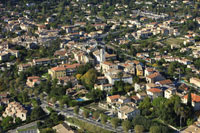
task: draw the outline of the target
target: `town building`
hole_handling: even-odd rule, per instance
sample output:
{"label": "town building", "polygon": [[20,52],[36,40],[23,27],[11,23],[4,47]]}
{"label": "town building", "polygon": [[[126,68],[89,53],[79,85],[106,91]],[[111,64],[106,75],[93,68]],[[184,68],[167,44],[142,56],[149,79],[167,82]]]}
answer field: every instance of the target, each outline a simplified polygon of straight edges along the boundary
{"label": "town building", "polygon": [[[200,110],[200,96],[194,93],[191,93],[191,97],[192,101],[191,105],[192,105],[195,111],[198,110]],[[183,103],[187,104],[188,100],[188,94],[186,95],[182,98]]]}
{"label": "town building", "polygon": [[25,121],[27,117],[27,110],[19,103],[14,101],[14,102],[9,103],[7,109],[6,107],[5,111],[2,116],[5,117],[10,116],[14,118],[14,121],[16,117],[22,119],[20,120]]}
{"label": "town building", "polygon": [[127,105],[125,105],[121,107],[118,112],[118,118],[121,119],[132,119],[138,115],[140,115],[140,110],[135,107],[131,107]]}
{"label": "town building", "polygon": [[34,86],[40,84],[40,77],[36,76],[30,76],[32,77],[28,77],[27,80],[26,85],[29,87],[36,87]]}

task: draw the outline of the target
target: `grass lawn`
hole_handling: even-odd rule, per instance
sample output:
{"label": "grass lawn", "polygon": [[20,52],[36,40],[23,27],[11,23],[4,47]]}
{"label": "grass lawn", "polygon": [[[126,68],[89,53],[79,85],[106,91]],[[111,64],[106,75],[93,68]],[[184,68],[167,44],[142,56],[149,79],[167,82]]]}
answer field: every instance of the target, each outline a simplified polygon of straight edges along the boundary
{"label": "grass lawn", "polygon": [[29,127],[24,129],[19,129],[16,131],[20,132],[24,132],[30,130],[35,130],[33,129],[37,130],[37,127],[35,126],[31,126],[33,127]]}
{"label": "grass lawn", "polygon": [[163,41],[163,42],[170,45],[179,45],[184,42],[185,39],[179,38],[169,38]]}
{"label": "grass lawn", "polygon": [[104,109],[99,107],[97,103],[92,103],[83,107],[86,107],[84,108],[90,109],[97,110],[101,112],[103,112],[108,111]]}
{"label": "grass lawn", "polygon": [[96,126],[89,123],[85,122],[81,120],[79,120],[75,118],[67,118],[66,121],[68,121],[70,123],[74,124],[78,126],[82,129],[90,132],[99,133],[112,133],[112,132]]}

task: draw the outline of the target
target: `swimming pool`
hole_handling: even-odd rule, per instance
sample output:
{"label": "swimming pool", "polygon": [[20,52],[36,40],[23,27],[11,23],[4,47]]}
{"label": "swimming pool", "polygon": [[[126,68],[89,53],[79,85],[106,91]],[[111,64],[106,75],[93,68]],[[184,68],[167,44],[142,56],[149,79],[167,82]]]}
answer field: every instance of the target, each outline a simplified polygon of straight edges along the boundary
{"label": "swimming pool", "polygon": [[77,98],[79,99],[75,99],[80,102],[85,100],[81,98]]}

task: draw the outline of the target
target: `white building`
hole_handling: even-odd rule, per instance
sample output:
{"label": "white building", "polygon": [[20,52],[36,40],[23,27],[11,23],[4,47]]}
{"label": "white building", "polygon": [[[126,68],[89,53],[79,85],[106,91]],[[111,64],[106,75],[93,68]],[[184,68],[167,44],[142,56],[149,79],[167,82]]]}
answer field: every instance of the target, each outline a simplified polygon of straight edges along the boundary
{"label": "white building", "polygon": [[11,102],[10,104],[9,102],[7,109],[6,107],[5,111],[2,116],[5,117],[10,116],[14,118],[14,121],[16,117],[20,118],[23,122],[24,120],[25,122],[27,114],[27,110],[24,109],[20,103],[16,102]]}
{"label": "white building", "polygon": [[121,107],[118,112],[118,118],[121,119],[131,119],[137,116],[138,115],[140,115],[140,110],[135,107],[132,107],[125,105]]}
{"label": "white building", "polygon": [[168,99],[169,99],[174,95],[176,94],[176,89],[174,88],[168,88],[168,89],[164,91],[164,97]]}
{"label": "white building", "polygon": [[149,89],[146,91],[148,96],[153,99],[160,96],[163,96],[163,93],[161,89],[156,88],[153,88]]}
{"label": "white building", "polygon": [[99,89],[103,91],[111,91],[113,89],[113,85],[111,84],[99,84],[101,85],[95,84],[94,87],[94,89]]}

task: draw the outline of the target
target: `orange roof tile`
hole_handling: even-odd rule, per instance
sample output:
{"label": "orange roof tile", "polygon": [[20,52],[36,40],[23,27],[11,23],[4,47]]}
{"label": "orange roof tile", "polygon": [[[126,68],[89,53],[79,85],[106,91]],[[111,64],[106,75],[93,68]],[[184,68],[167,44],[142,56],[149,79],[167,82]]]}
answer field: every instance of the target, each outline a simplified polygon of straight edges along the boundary
{"label": "orange roof tile", "polygon": [[[191,93],[191,97],[193,102],[200,102],[200,96],[194,93]],[[188,94],[184,96],[185,99],[189,98],[188,97]]]}
{"label": "orange roof tile", "polygon": [[76,68],[80,66],[81,65],[77,63],[75,64],[64,64],[64,66],[66,69],[70,69],[71,67],[71,69]]}
{"label": "orange roof tile", "polygon": [[154,78],[160,75],[158,72],[155,72],[155,73],[148,75],[147,78]]}
{"label": "orange roof tile", "polygon": [[41,78],[37,76],[32,76],[27,78],[30,80],[37,79]]}
{"label": "orange roof tile", "polygon": [[114,64],[111,63],[106,61],[104,62],[103,63],[103,64],[111,66],[112,65]]}
{"label": "orange roof tile", "polygon": [[161,85],[168,84],[172,84],[172,81],[169,79],[166,80],[158,81]]}
{"label": "orange roof tile", "polygon": [[62,66],[59,66],[51,68],[51,70],[56,71],[65,71],[66,69],[66,68]]}
{"label": "orange roof tile", "polygon": [[112,100],[117,99],[121,96],[119,95],[113,95],[111,96],[107,96]]}
{"label": "orange roof tile", "polygon": [[139,100],[139,97],[137,96],[132,96],[131,99],[135,100]]}
{"label": "orange roof tile", "polygon": [[162,90],[157,88],[153,88],[146,90],[149,91],[153,93],[158,93],[162,92]]}

